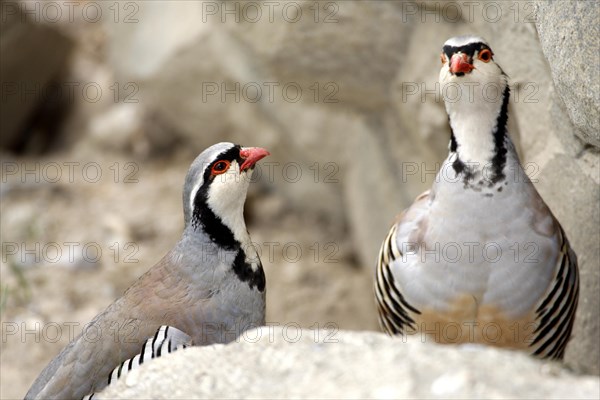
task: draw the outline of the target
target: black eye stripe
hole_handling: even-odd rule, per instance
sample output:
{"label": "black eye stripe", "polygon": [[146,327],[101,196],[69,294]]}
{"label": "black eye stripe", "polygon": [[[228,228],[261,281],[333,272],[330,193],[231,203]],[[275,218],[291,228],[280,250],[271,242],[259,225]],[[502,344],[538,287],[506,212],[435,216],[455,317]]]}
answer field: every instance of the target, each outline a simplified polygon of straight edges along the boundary
{"label": "black eye stripe", "polygon": [[235,146],[223,152],[216,157],[214,161],[207,166],[204,171],[204,176],[203,176],[205,184],[211,180],[211,171],[214,166],[219,162],[224,160],[232,162],[237,161],[241,165],[243,161],[240,155],[241,146],[235,144]]}
{"label": "black eye stripe", "polygon": [[194,200],[194,205],[192,211],[192,225],[197,226],[201,225],[206,233],[210,236],[213,241],[222,247],[229,250],[235,249],[239,244],[235,239],[231,230],[224,225],[219,217],[215,215],[208,205],[208,191],[211,184],[214,180],[215,176],[211,174],[212,168],[219,162],[223,160],[231,161],[236,161],[241,164],[242,160],[240,156],[241,146],[237,145],[218,155],[213,162],[206,166],[203,175],[204,180],[195,195]]}
{"label": "black eye stripe", "polygon": [[446,55],[449,60],[452,56],[452,55],[458,52],[461,52],[468,55],[469,57],[473,57],[476,51],[480,51],[484,49],[492,50],[485,43],[479,42],[474,43],[470,43],[466,45],[462,46],[451,46],[447,45],[443,47],[443,51]]}

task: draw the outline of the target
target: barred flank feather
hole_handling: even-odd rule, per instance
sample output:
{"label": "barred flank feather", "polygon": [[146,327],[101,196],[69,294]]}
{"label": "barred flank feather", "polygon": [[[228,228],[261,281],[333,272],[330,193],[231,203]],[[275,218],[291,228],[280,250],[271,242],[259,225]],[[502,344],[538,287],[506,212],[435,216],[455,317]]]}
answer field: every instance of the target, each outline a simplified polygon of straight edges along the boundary
{"label": "barred flank feather", "polygon": [[579,280],[576,255],[571,248],[561,227],[560,232],[560,254],[557,265],[560,265],[555,276],[550,290],[536,310],[538,325],[534,333],[534,339],[531,345],[534,349],[533,354],[543,358],[558,359],[563,359],[566,346],[571,334],[579,297]]}
{"label": "barred flank feather", "polygon": [[396,285],[392,274],[389,267],[390,263],[403,255],[398,248],[396,240],[397,224],[394,224],[383,243],[380,250],[376,273],[375,293],[376,297],[380,324],[383,330],[390,335],[397,334],[404,334],[407,328],[415,329],[415,320],[411,318],[410,313],[420,314],[419,311],[407,303]]}
{"label": "barred flank feather", "polygon": [[[161,326],[153,337],[147,340],[142,348],[141,352],[132,358],[124,361],[112,371],[108,378],[108,385],[114,384],[120,378],[128,374],[131,370],[136,369],[140,365],[146,361],[187,347],[191,345],[191,338],[183,332],[173,327],[167,326]],[[83,400],[93,400],[95,393],[91,393],[83,398]]]}

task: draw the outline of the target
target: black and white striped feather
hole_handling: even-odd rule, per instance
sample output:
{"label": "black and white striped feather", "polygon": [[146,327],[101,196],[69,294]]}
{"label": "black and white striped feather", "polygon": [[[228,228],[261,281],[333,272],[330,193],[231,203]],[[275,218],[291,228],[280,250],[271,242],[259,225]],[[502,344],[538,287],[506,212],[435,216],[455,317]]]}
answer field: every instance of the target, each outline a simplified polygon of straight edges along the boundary
{"label": "black and white striped feather", "polygon": [[[157,358],[184,348],[191,346],[191,337],[185,333],[178,329],[170,326],[161,326],[153,337],[147,340],[142,348],[140,353],[133,357],[124,361],[111,372],[108,377],[108,385],[114,384],[119,379],[126,375],[131,371],[137,368],[142,364],[152,359]],[[95,392],[84,397],[83,400],[94,400]]]}
{"label": "black and white striped feather", "polygon": [[390,265],[393,261],[402,257],[402,253],[396,244],[398,240],[396,236],[398,224],[394,224],[388,234],[381,247],[376,271],[375,292],[377,303],[379,321],[381,326],[384,331],[390,334],[405,334],[408,329],[415,329],[415,322],[410,313],[420,314],[419,311],[407,303],[397,286],[390,270]]}
{"label": "black and white striped feather", "polygon": [[537,326],[533,333],[534,338],[530,345],[534,355],[544,358],[555,359],[562,359],[568,342],[571,335],[579,296],[579,276],[576,255],[571,248],[562,228],[560,228],[560,252],[557,263],[556,274],[550,289],[536,310]]}

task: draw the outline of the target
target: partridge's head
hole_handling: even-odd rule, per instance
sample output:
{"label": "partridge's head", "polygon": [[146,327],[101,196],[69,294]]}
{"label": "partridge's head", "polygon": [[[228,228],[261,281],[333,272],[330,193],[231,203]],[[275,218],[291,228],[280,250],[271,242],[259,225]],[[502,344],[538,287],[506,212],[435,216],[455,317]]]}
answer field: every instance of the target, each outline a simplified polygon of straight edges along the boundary
{"label": "partridge's head", "polygon": [[440,82],[443,83],[452,81],[459,83],[463,81],[487,83],[488,82],[495,82],[499,80],[503,74],[502,70],[495,61],[493,52],[485,40],[480,37],[469,35],[450,38],[443,45],[441,56],[442,68],[440,72]]}
{"label": "partridge's head", "polygon": [[483,38],[470,35],[449,38],[444,44],[441,55],[442,66],[439,78],[441,92],[446,104],[447,111],[451,113],[453,108],[460,107],[465,107],[470,109],[477,108],[495,107],[495,104],[501,104],[507,88],[508,81],[506,75],[494,59],[494,54],[490,47]]}
{"label": "partridge's head", "polygon": [[[244,147],[231,143],[224,142],[213,145],[202,152],[192,164],[186,177],[183,195],[185,223],[186,227],[195,219],[204,218],[217,219],[226,225],[243,225],[243,208],[252,173],[257,162],[271,153],[260,147]],[[234,232],[242,228],[238,226],[227,226]]]}

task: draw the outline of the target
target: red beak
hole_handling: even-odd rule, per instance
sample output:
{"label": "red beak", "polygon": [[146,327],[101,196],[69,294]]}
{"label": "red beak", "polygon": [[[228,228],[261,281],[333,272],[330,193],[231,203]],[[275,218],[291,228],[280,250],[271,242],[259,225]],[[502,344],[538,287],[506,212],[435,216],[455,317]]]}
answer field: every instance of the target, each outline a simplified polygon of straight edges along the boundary
{"label": "red beak", "polygon": [[452,55],[450,63],[450,72],[454,74],[461,73],[467,73],[471,72],[474,68],[474,66],[468,62],[467,54],[462,53],[458,53],[453,55]]}
{"label": "red beak", "polygon": [[258,161],[267,156],[271,154],[265,149],[257,147],[245,147],[240,150],[240,156],[244,161],[240,168],[242,172],[243,171],[247,170],[253,167]]}

